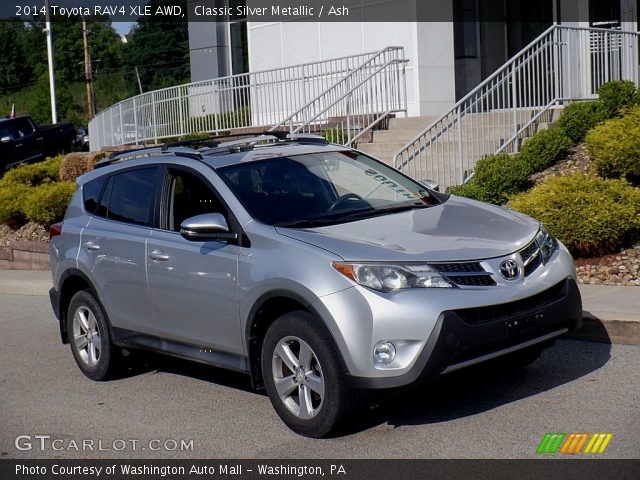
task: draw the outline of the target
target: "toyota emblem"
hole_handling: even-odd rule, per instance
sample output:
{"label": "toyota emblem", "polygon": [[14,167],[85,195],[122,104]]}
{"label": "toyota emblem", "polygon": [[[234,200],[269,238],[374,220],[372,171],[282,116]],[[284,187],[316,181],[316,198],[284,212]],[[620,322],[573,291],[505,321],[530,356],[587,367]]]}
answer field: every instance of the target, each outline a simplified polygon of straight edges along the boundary
{"label": "toyota emblem", "polygon": [[499,270],[501,275],[507,280],[511,281],[517,279],[519,275],[519,267],[515,260],[510,259],[503,261],[500,265]]}

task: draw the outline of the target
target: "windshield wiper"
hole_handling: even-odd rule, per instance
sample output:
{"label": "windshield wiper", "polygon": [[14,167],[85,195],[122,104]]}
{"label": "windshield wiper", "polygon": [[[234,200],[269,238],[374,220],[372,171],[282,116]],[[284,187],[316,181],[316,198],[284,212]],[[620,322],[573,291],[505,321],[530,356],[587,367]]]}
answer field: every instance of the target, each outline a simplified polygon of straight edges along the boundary
{"label": "windshield wiper", "polygon": [[309,228],[344,223],[352,220],[393,213],[397,213],[417,209],[428,208],[429,205],[415,203],[411,204],[398,205],[384,208],[373,208],[361,209],[346,215],[327,217],[322,217],[296,220],[289,222],[283,222],[274,224],[275,227],[290,228],[302,228],[307,227]]}
{"label": "windshield wiper", "polygon": [[428,208],[429,205],[414,203],[416,204],[408,204],[394,206],[383,208],[373,209],[362,211],[357,212],[347,215],[340,217],[340,220],[349,219],[362,218],[366,218],[371,216],[375,216],[393,213],[398,213],[411,210],[417,209]]}
{"label": "windshield wiper", "polygon": [[305,219],[297,220],[289,222],[284,222],[273,224],[274,227],[289,228],[293,228],[314,227],[330,225],[335,223],[339,223],[339,220],[332,218],[311,218],[309,219]]}

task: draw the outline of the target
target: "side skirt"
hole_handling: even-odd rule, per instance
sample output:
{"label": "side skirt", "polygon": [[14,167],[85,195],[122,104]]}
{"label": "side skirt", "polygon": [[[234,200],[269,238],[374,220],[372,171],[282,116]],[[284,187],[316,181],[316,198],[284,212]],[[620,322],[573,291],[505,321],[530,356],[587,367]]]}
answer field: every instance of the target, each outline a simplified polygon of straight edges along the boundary
{"label": "side skirt", "polygon": [[112,328],[113,340],[115,345],[125,348],[138,349],[151,351],[200,363],[243,373],[250,374],[249,364],[247,360],[244,356],[200,346],[186,344],[123,329],[116,328]]}

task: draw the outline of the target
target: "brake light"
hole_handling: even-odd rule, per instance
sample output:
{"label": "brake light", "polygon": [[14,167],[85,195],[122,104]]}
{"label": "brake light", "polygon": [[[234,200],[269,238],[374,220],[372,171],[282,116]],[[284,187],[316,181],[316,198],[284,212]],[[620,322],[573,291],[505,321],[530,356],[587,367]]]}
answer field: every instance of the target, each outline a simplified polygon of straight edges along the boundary
{"label": "brake light", "polygon": [[51,225],[49,231],[49,239],[50,241],[55,237],[61,234],[63,226],[63,222],[59,222]]}

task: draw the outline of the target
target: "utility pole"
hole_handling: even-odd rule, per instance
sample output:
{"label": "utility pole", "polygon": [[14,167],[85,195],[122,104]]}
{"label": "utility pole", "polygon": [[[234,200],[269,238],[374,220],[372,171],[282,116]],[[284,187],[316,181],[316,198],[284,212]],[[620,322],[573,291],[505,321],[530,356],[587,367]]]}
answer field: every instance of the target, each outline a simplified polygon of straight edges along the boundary
{"label": "utility pole", "polygon": [[139,67],[135,66],[135,70],[138,84],[140,93],[141,95],[143,92],[143,90],[139,73],[138,68]]}
{"label": "utility pole", "polygon": [[51,110],[52,123],[56,125],[57,121],[56,96],[55,88],[54,65],[53,53],[52,34],[49,7],[49,0],[44,0],[45,8],[45,12],[47,43],[48,65],[49,75]]}
{"label": "utility pole", "polygon": [[84,15],[82,19],[84,54],[85,77],[86,81],[87,94],[88,116],[90,121],[95,115],[95,98],[93,85],[91,57],[90,56],[88,38],[88,31],[86,19]]}

